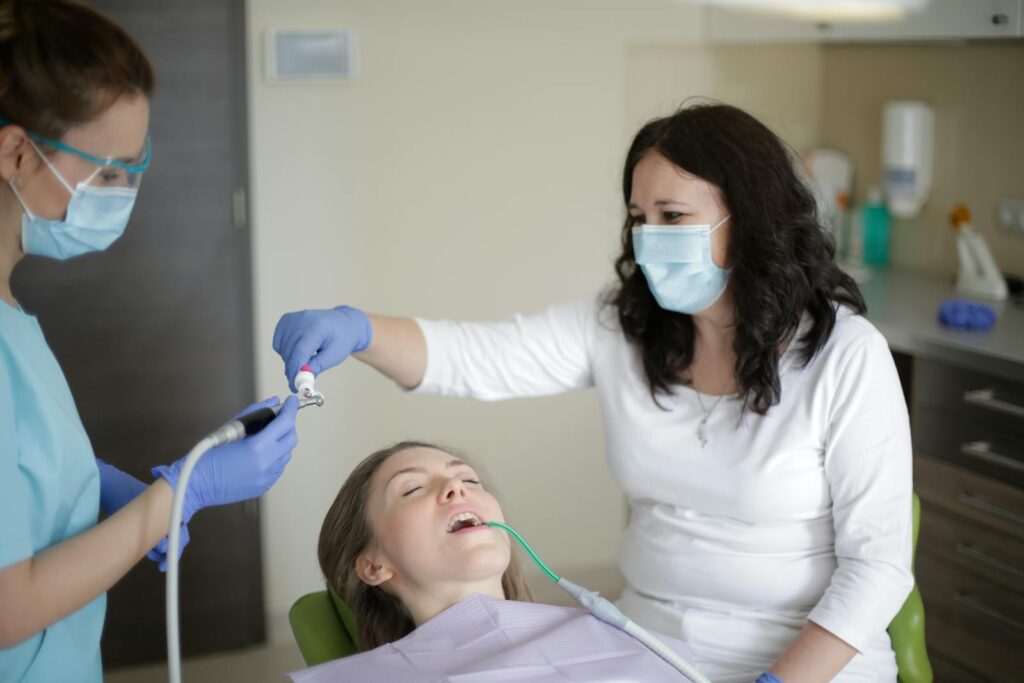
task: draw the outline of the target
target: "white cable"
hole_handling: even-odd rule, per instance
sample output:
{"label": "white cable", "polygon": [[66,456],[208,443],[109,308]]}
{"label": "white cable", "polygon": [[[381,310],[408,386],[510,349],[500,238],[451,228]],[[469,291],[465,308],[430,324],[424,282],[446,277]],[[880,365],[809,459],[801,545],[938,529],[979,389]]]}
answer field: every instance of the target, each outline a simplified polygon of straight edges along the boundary
{"label": "white cable", "polygon": [[635,638],[695,683],[710,683],[709,679],[704,676],[674,651],[650,633],[632,621],[628,621],[623,630]]}
{"label": "white cable", "polygon": [[595,592],[587,589],[561,576],[556,584],[567,592],[597,618],[627,633],[643,644],[688,678],[695,683],[712,683],[674,651],[649,632],[630,620],[612,603]]}
{"label": "white cable", "polygon": [[217,446],[244,438],[245,434],[244,426],[240,422],[231,421],[204,438],[188,453],[180,470],[174,491],[168,535],[166,585],[166,616],[169,683],[181,683],[181,670],[178,595],[178,564],[181,527],[184,501],[188,480],[197,461],[207,452]]}

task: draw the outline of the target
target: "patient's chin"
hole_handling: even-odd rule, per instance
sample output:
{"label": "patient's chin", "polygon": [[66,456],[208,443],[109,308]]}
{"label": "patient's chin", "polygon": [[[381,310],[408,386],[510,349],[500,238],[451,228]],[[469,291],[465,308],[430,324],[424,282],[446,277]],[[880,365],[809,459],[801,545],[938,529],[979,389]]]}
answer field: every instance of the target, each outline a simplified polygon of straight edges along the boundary
{"label": "patient's chin", "polygon": [[453,572],[457,574],[459,578],[469,581],[478,581],[494,576],[500,577],[508,567],[510,559],[509,549],[499,544],[481,545],[473,547],[460,549],[449,556],[450,564]]}

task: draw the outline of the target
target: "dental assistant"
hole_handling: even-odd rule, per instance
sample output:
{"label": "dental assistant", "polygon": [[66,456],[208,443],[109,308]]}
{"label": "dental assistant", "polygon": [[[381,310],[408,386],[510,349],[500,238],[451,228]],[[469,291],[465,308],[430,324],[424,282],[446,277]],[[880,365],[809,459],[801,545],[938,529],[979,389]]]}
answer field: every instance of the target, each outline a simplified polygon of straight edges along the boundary
{"label": "dental assistant", "polygon": [[[101,681],[100,645],[107,591],[145,555],[162,563],[173,490],[182,461],[152,469],[156,481],[147,484],[95,458],[66,381],[34,317],[15,301],[10,286],[12,269],[27,254],[61,260],[104,249],[124,233],[142,177],[150,163],[149,102],[154,76],[145,55],[123,30],[90,8],[74,2],[2,0],[0,4],[0,241],[0,682]],[[254,437],[210,451],[196,466],[186,492],[184,521],[204,507],[235,502],[260,495],[281,475],[295,444],[295,399],[290,397],[274,422]],[[110,516],[97,524],[100,506]]]}
{"label": "dental assistant", "polygon": [[638,132],[627,155],[623,175],[624,222],[614,284],[601,293],[502,322],[467,323],[375,316],[347,306],[286,314],[273,337],[290,379],[304,362],[320,373],[352,354],[410,390],[490,400],[543,395],[594,386],[604,421],[608,465],[630,501],[631,518],[619,547],[619,566],[628,584],[618,606],[642,627],[684,640],[698,669],[714,681],[784,681],[790,683],[897,681],[896,661],[886,629],[911,589],[911,448],[908,416],[893,359],[881,334],[863,316],[866,307],[855,282],[835,265],[835,244],[817,220],[814,198],[802,182],[786,145],[754,117],[727,105],[701,105],[650,122]]}

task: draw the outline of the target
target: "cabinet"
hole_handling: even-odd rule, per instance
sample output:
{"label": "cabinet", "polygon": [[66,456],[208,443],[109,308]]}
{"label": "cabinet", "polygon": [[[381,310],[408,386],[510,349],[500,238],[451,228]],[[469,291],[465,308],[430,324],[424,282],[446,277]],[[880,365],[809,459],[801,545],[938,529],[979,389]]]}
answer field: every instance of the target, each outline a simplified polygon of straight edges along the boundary
{"label": "cabinet", "polygon": [[908,13],[903,19],[894,21],[833,21],[799,18],[782,14],[723,7],[712,7],[707,10],[707,39],[713,43],[798,42],[864,42],[987,39],[1010,39],[1022,37],[1022,0],[931,0],[924,9]]}
{"label": "cabinet", "polygon": [[925,605],[928,647],[938,671],[950,673],[950,680],[1017,681],[1024,664],[1024,548],[1024,384],[919,358],[914,360],[911,397],[914,450],[914,485],[922,503],[921,521],[915,574]]}

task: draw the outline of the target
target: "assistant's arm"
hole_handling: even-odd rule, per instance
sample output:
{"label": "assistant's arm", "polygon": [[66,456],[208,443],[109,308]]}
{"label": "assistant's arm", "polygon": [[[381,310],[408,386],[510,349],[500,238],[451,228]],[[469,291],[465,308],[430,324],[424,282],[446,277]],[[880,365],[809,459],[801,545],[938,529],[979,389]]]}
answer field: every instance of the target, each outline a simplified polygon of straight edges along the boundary
{"label": "assistant's arm", "polygon": [[392,317],[370,314],[369,317],[373,331],[371,344],[364,351],[355,353],[354,357],[374,368],[406,389],[414,389],[422,382],[427,364],[427,343],[420,326],[413,318]]}
{"label": "assistant's arm", "polygon": [[863,652],[885,633],[887,626],[903,604],[913,585],[911,569],[912,537],[912,461],[909,420],[894,362],[883,337],[874,330],[853,344],[840,363],[825,446],[825,471],[831,493],[837,567],[823,597],[809,615],[809,622],[770,670],[786,683],[817,683],[831,680],[858,651]]}
{"label": "assistant's arm", "polygon": [[275,329],[274,348],[285,360],[285,374],[291,383],[302,366],[307,364],[316,375],[353,355],[375,368],[405,388],[453,396],[469,396],[485,400],[553,394],[591,384],[591,349],[600,301],[594,295],[572,302],[552,306],[538,313],[495,322],[434,321],[373,315],[344,305],[335,309],[301,311],[284,315]]}

